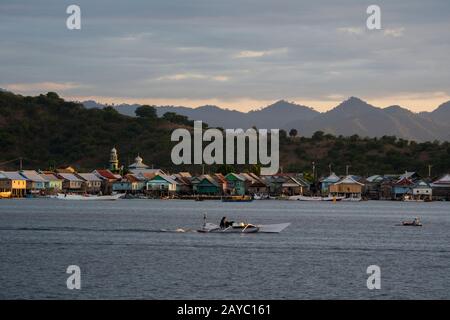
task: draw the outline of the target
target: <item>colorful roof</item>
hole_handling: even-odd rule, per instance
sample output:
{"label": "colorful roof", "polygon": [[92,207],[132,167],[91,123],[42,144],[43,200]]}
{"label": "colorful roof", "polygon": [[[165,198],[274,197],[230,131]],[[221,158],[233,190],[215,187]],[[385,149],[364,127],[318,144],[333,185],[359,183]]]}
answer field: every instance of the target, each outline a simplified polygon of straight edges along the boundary
{"label": "colorful roof", "polygon": [[105,179],[114,180],[118,179],[116,175],[113,174],[110,170],[104,169],[98,169],[93,172],[93,173],[97,175],[99,177]]}
{"label": "colorful roof", "polygon": [[413,181],[405,177],[402,177],[404,178],[400,178],[396,183],[395,181],[395,185],[412,185],[414,184]]}
{"label": "colorful roof", "polygon": [[338,182],[340,179],[339,175],[338,177],[333,171],[329,176],[322,179],[321,182],[332,183]]}

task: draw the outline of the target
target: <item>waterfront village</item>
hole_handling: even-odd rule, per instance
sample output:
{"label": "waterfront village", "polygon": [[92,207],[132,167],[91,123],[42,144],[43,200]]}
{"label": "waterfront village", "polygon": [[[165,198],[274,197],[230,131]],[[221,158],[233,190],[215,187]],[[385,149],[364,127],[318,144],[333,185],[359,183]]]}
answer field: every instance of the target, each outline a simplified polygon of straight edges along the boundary
{"label": "waterfront village", "polygon": [[98,169],[85,173],[78,172],[70,166],[50,171],[22,170],[18,171],[0,171],[0,198],[46,197],[57,194],[99,195],[122,194],[124,198],[158,198],[167,199],[172,198],[201,200],[240,197],[248,199],[279,199],[304,200],[320,198],[334,200],[392,200],[417,201],[450,200],[450,174],[446,174],[436,179],[423,178],[415,172],[406,172],[397,174],[362,177],[351,175],[339,176],[332,172],[327,176],[318,179],[318,183],[309,183],[301,173],[280,173],[268,176],[259,176],[253,173],[229,173],[225,175],[219,173],[194,175],[188,172],[170,173],[147,166],[139,155],[135,158],[135,162],[128,166],[127,174],[121,174],[117,152],[114,147],[110,152],[109,169]]}

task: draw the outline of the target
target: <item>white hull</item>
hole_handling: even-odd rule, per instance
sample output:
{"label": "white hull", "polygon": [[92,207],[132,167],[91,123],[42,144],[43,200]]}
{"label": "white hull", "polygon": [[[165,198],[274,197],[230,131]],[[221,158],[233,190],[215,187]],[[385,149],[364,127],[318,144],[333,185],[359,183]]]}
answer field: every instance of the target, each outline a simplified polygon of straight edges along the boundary
{"label": "white hull", "polygon": [[302,201],[339,201],[343,199],[343,197],[335,197],[331,196],[325,197],[313,197],[298,195],[296,196],[291,196],[287,199],[289,200]]}
{"label": "white hull", "polygon": [[340,201],[355,202],[363,201],[362,200],[362,198],[344,198]]}
{"label": "white hull", "polygon": [[55,198],[57,199],[64,200],[68,200],[89,201],[107,201],[116,200],[122,197],[124,195],[122,194],[111,195],[103,196],[95,196],[91,195],[89,196],[81,195],[77,195],[63,194],[59,193]]}
{"label": "white hull", "polygon": [[323,200],[322,197],[311,197],[299,195],[295,195],[297,196],[291,196],[287,199],[289,200],[300,201],[321,201]]}
{"label": "white hull", "polygon": [[247,228],[241,229],[237,229],[230,227],[225,229],[221,229],[218,225],[211,223],[206,223],[202,229],[198,230],[199,232],[210,233],[257,233],[255,232],[262,233],[278,233],[282,231],[288,227],[291,223],[286,223],[266,225],[252,225]]}

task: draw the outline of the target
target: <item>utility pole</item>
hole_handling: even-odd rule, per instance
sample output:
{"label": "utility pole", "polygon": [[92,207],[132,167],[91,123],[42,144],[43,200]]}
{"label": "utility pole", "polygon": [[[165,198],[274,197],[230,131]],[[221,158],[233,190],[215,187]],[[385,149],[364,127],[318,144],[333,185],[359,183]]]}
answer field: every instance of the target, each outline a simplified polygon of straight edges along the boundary
{"label": "utility pole", "polygon": [[431,178],[431,171],[432,165],[428,165],[428,178]]}
{"label": "utility pole", "polygon": [[351,165],[346,165],[346,173],[347,177],[349,174],[349,167],[351,167]]}
{"label": "utility pole", "polygon": [[332,171],[332,166],[331,162],[328,166],[329,168],[329,173],[331,177]]}
{"label": "utility pole", "polygon": [[312,165],[313,177],[313,181],[315,181],[315,163],[313,160]]}

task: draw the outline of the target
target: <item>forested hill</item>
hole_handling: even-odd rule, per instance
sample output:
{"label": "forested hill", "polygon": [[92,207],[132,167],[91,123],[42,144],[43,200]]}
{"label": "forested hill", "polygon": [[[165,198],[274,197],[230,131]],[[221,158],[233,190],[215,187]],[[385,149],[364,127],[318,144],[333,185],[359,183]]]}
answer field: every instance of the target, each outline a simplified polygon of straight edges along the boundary
{"label": "forested hill", "polygon": [[[187,170],[200,172],[201,168],[192,166],[178,167],[172,165],[170,158],[171,147],[175,144],[170,141],[170,133],[179,126],[189,127],[193,124],[186,117],[171,113],[158,117],[153,107],[141,107],[137,109],[137,118],[120,114],[114,109],[110,107],[102,109],[87,109],[80,104],[64,101],[55,92],[33,97],[26,97],[7,92],[0,92],[0,170],[18,169],[18,161],[12,161],[22,156],[24,168],[45,169],[68,165],[84,170],[90,170],[108,165],[109,153],[114,146],[118,149],[120,161],[125,165],[133,162],[138,153],[147,165],[152,165],[171,171]],[[319,176],[327,174],[329,163],[337,174],[345,174],[345,165],[351,165],[349,173],[364,175],[417,171],[426,177],[428,170],[428,165],[432,165],[433,176],[450,171],[450,142],[441,143],[437,141],[420,143],[411,142],[390,136],[378,138],[364,138],[354,135],[349,137],[337,136],[316,132],[311,138],[297,137],[294,131],[290,134],[282,131],[280,143],[280,164],[285,172],[289,171],[310,172],[313,160]],[[207,172],[217,168],[206,168]],[[239,171],[247,168],[234,168]]]}

